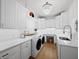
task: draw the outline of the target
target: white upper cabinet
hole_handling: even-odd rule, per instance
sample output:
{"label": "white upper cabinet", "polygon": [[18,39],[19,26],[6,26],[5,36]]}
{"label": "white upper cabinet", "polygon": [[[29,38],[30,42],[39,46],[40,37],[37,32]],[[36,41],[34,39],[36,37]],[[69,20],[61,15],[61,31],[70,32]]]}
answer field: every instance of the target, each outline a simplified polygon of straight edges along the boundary
{"label": "white upper cabinet", "polygon": [[16,7],[15,9],[16,5],[16,0],[1,0],[1,23],[3,28],[6,28],[11,27],[9,28],[13,27],[14,21],[16,19],[16,15],[15,13],[16,11]]}
{"label": "white upper cabinet", "polygon": [[26,27],[27,13],[28,8],[27,10],[25,7],[15,0],[1,0],[1,9],[0,7],[1,11],[1,28],[8,28],[21,29],[25,29]]}
{"label": "white upper cabinet", "polygon": [[16,0],[16,1],[25,7],[26,7],[26,0]]}

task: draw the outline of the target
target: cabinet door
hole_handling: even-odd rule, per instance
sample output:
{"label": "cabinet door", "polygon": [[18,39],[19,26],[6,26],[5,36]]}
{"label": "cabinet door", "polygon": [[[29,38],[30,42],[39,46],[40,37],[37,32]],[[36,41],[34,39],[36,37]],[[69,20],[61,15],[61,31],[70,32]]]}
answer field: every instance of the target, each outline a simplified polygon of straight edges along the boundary
{"label": "cabinet door", "polygon": [[28,43],[28,59],[31,55],[31,39]]}
{"label": "cabinet door", "polygon": [[1,0],[1,27],[3,27],[4,28],[6,24],[6,2],[5,1],[7,0]]}
{"label": "cabinet door", "polygon": [[4,55],[0,58],[3,59],[9,59],[9,57],[8,53]]}
{"label": "cabinet door", "polygon": [[17,0],[22,6],[26,7],[26,0]]}
{"label": "cabinet door", "polygon": [[9,50],[9,59],[20,59],[20,46],[17,46]]}
{"label": "cabinet door", "polygon": [[31,57],[31,41],[28,41],[24,43],[21,45],[21,56],[22,58],[20,59],[28,59],[29,57],[30,55]]}
{"label": "cabinet door", "polygon": [[6,50],[0,53],[0,59],[9,59],[9,52]]}
{"label": "cabinet door", "polygon": [[0,59],[20,59],[20,46],[15,46],[17,47],[14,47],[10,49],[4,51],[0,53]]}
{"label": "cabinet door", "polygon": [[66,46],[61,46],[61,51],[60,49],[61,52],[61,56],[60,54],[61,58],[62,59],[78,59],[78,48]]}
{"label": "cabinet door", "polygon": [[15,23],[14,22],[16,19],[16,0],[1,0],[1,23],[3,28],[12,28],[13,27]]}
{"label": "cabinet door", "polygon": [[18,53],[17,52],[15,53],[10,55],[10,59],[20,59]]}

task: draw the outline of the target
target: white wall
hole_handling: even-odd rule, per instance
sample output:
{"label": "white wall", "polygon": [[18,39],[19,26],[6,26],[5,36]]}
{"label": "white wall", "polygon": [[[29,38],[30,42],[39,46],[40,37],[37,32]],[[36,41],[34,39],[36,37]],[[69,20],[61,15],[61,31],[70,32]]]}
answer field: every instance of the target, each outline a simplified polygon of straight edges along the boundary
{"label": "white wall", "polygon": [[15,29],[0,29],[0,43],[1,41],[5,42],[3,41],[13,40],[20,37],[20,33],[23,32]]}
{"label": "white wall", "polygon": [[35,23],[39,26],[36,26],[40,29],[51,28],[58,28],[58,29],[62,28],[62,20],[60,16],[56,17],[58,18],[50,19],[37,19],[39,20]]}
{"label": "white wall", "polygon": [[74,34],[76,32],[75,28],[76,24],[75,23],[77,19],[78,21],[78,0],[74,0],[74,2],[71,7],[69,11],[69,25],[71,25],[73,32]]}

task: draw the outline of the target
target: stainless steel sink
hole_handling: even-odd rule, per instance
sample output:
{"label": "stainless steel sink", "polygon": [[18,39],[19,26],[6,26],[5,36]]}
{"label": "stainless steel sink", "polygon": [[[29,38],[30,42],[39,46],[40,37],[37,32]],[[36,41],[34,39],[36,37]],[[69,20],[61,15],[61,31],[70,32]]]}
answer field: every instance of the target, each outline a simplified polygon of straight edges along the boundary
{"label": "stainless steel sink", "polygon": [[59,37],[60,40],[71,41],[69,38],[65,37]]}

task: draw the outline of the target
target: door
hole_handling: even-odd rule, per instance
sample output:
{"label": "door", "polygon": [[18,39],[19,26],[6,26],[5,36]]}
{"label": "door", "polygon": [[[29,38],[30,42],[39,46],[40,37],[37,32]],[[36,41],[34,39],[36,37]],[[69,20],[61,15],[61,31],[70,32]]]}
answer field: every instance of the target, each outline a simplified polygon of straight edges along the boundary
{"label": "door", "polygon": [[41,47],[41,44],[42,40],[40,39],[39,38],[36,45],[36,49],[39,51]]}
{"label": "door", "polygon": [[11,28],[15,25],[16,15],[16,0],[1,0],[1,27],[4,28]]}
{"label": "door", "polygon": [[0,52],[0,59],[9,59],[9,54],[8,50],[4,50],[3,52]]}
{"label": "door", "polygon": [[0,58],[3,59],[9,59],[9,56],[7,52],[6,54],[5,54]]}
{"label": "door", "polygon": [[9,50],[9,59],[20,59],[20,46],[21,45],[17,46]]}
{"label": "door", "polygon": [[60,54],[61,57],[59,58],[64,59],[78,59],[78,48],[74,47],[65,46],[61,46],[60,50],[61,56]]}
{"label": "door", "polygon": [[4,51],[0,53],[0,59],[20,59],[20,45],[15,47],[14,47],[10,49]]}
{"label": "door", "polygon": [[24,43],[21,45],[21,59],[28,59],[31,55],[31,41],[28,41]]}

